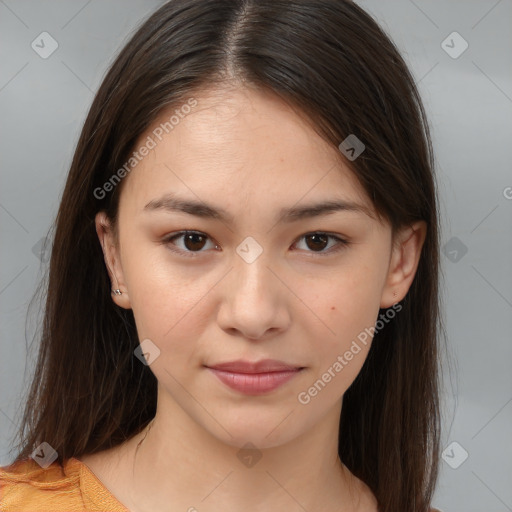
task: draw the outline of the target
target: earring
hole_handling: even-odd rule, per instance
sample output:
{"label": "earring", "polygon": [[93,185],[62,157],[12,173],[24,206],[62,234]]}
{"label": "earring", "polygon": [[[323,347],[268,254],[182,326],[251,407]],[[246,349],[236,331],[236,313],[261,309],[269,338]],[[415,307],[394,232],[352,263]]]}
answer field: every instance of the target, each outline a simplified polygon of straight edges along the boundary
{"label": "earring", "polygon": [[122,293],[120,289],[116,289],[114,290],[113,288],[112,293],[116,295],[121,295]]}

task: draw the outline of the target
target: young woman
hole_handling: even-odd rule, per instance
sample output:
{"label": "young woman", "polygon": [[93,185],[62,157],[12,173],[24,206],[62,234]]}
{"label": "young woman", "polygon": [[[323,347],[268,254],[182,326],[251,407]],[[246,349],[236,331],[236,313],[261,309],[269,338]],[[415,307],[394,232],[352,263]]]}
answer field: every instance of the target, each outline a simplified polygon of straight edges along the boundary
{"label": "young woman", "polygon": [[1,510],[188,511],[227,511],[429,512],[438,474],[440,429],[439,376],[438,218],[433,154],[427,119],[413,78],[393,43],[372,18],[353,2],[337,0],[171,0],[154,13],[140,28],[113,63],[92,104],[73,159],[56,222],[39,359],[19,436],[19,452],[11,465],[1,469]]}

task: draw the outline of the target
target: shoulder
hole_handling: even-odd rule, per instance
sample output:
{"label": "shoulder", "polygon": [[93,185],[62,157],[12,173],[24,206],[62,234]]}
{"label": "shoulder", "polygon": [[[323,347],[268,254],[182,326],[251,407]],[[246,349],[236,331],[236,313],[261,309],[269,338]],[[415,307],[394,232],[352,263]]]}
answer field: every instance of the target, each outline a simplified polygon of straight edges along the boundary
{"label": "shoulder", "polygon": [[73,510],[80,511],[84,510],[84,503],[81,496],[79,466],[71,459],[62,464],[56,461],[44,468],[31,458],[27,458],[16,462],[8,466],[0,467],[0,511],[5,512],[18,512],[30,510],[49,511],[56,512]]}

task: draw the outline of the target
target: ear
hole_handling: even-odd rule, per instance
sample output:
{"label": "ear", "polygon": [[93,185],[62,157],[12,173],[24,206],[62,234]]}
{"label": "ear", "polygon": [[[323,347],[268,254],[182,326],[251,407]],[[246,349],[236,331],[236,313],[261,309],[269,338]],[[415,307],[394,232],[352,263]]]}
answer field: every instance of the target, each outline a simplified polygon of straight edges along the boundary
{"label": "ear", "polygon": [[113,301],[119,306],[126,309],[131,309],[131,305],[127,288],[125,282],[121,263],[119,253],[118,245],[110,222],[105,212],[101,211],[96,215],[95,220],[96,230],[103,252],[105,262],[111,283],[111,290],[120,289],[121,295],[112,294]]}
{"label": "ear", "polygon": [[418,265],[426,235],[427,225],[425,221],[418,221],[397,233],[393,244],[388,273],[382,293],[380,308],[387,308],[400,301],[405,297],[413,281]]}

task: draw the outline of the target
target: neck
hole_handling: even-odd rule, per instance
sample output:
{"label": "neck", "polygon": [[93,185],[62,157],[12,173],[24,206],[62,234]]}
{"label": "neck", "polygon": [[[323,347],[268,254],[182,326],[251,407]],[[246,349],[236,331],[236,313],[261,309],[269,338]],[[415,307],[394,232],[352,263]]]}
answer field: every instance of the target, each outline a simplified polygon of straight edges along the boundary
{"label": "neck", "polygon": [[195,511],[224,510],[268,511],[279,510],[353,512],[362,491],[361,484],[340,461],[337,451],[337,440],[340,408],[336,408],[308,432],[289,442],[261,450],[249,444],[232,446],[220,441],[176,409],[171,414],[157,413],[153,421],[134,440],[137,444],[132,452],[129,490],[131,510],[142,512],[165,510]]}

